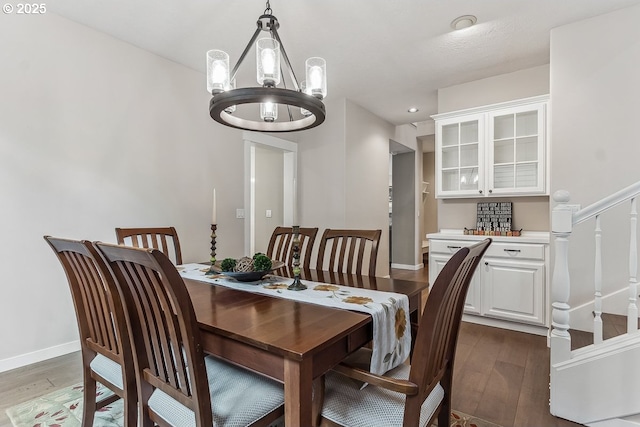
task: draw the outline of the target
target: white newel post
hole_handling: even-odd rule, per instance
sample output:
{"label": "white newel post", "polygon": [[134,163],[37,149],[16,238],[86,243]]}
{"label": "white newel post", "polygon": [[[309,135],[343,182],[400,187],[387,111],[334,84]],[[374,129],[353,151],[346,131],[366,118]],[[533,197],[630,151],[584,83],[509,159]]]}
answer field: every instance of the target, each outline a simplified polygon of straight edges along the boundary
{"label": "white newel post", "polygon": [[568,191],[560,190],[554,193],[553,198],[556,204],[552,212],[552,233],[554,240],[555,259],[551,287],[552,309],[552,328],[550,338],[550,348],[551,364],[553,364],[570,359],[571,351],[571,338],[569,332],[569,311],[570,281],[568,259],[568,245],[573,223],[572,219],[573,211],[569,205],[570,195]]}
{"label": "white newel post", "polygon": [[637,249],[637,215],[636,198],[631,198],[630,227],[630,239],[629,262],[629,302],[627,318],[627,332],[632,333],[638,329],[638,319],[637,294],[638,290],[637,283],[637,258],[638,254]]}

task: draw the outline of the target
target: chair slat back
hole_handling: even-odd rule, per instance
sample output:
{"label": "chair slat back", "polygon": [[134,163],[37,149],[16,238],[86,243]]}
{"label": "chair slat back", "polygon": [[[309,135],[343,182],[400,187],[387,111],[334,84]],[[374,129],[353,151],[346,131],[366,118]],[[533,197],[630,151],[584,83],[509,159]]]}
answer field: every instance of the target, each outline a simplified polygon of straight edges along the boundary
{"label": "chair slat back", "polygon": [[381,230],[350,230],[326,229],[321,239],[316,266],[318,270],[328,269],[330,271],[355,274],[367,274],[370,276],[375,276],[379,241],[381,236]]}
{"label": "chair slat back", "polygon": [[146,227],[142,228],[115,228],[118,244],[130,246],[138,248],[151,248],[158,249],[170,257],[173,256],[173,260],[176,265],[182,264],[182,259],[180,245],[177,230],[173,227]]}
{"label": "chair slat back", "polygon": [[[267,250],[266,255],[272,259],[284,262],[286,266],[292,266],[293,262],[293,240],[294,236],[292,227],[276,227],[273,232],[270,239]],[[301,227],[299,233],[300,264],[301,268],[308,269],[310,265],[312,250],[318,230],[318,228],[305,228]]]}
{"label": "chair slat back", "polygon": [[84,345],[90,345],[92,350],[98,352],[121,364],[123,346],[128,346],[128,336],[121,302],[117,289],[106,267],[90,242],[86,241],[77,241],[46,236],[44,237],[56,254],[65,272],[69,284],[76,313],[80,337]]}
{"label": "chair slat back", "polygon": [[145,249],[96,243],[96,247],[102,253],[114,276],[126,308],[127,322],[133,341],[134,354],[138,364],[138,374],[141,379],[141,399],[145,415],[156,421],[158,417],[148,411],[147,402],[154,388],[158,388],[195,412],[198,425],[213,425],[207,378],[198,325],[189,294],[183,281],[175,267],[163,252],[157,249]]}
{"label": "chair slat back", "polygon": [[445,391],[445,410],[450,411],[451,387],[453,361],[466,294],[473,275],[485,251],[491,243],[491,239],[486,239],[474,245],[458,250],[445,265],[431,288],[415,338],[415,347],[411,362],[410,380],[419,386],[419,393],[415,396],[408,396],[405,408],[405,425],[417,425],[420,413],[420,406],[439,381]]}
{"label": "chair slat back", "polygon": [[[124,400],[124,426],[137,426],[137,401],[136,378],[132,348],[127,328],[123,305],[116,284],[106,264],[91,242],[43,236],[58,258],[67,277],[75,309],[79,331],[82,357],[84,391],[82,425],[92,425],[96,411],[113,402],[119,397]],[[120,365],[122,378],[113,377],[103,368],[94,368],[91,363],[97,359],[98,353]],[[96,381],[100,382],[114,392],[114,396],[96,401]],[[101,361],[97,366],[103,366]]]}

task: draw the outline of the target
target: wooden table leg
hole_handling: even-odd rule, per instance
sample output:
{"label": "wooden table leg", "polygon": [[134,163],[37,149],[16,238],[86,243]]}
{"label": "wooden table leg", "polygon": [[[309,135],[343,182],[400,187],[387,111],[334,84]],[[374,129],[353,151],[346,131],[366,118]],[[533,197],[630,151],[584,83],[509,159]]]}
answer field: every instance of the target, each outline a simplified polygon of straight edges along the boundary
{"label": "wooden table leg", "polygon": [[312,415],[312,364],[310,359],[301,361],[296,361],[285,358],[284,365],[284,383],[285,405],[285,426],[313,426]]}

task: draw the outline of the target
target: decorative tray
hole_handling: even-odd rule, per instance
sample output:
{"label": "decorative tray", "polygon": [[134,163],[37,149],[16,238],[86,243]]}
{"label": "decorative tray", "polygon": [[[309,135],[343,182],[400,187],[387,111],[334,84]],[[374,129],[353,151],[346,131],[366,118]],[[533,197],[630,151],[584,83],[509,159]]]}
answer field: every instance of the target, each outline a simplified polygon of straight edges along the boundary
{"label": "decorative tray", "polygon": [[285,265],[283,261],[272,260],[272,268],[268,270],[260,271],[237,272],[231,271],[222,271],[220,265],[222,261],[217,261],[213,266],[213,270],[218,273],[234,279],[241,282],[248,282],[259,281],[266,275],[273,271],[281,268]]}
{"label": "decorative tray", "polygon": [[467,229],[465,226],[464,231],[464,235],[475,235],[498,236],[521,236],[522,229],[518,230],[503,231],[493,230],[489,230]]}

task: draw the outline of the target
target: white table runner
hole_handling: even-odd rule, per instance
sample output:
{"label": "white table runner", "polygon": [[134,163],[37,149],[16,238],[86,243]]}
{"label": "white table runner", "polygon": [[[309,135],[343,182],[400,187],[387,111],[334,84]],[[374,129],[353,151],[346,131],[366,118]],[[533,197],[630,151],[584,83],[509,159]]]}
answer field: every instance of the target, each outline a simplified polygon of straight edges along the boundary
{"label": "white table runner", "polygon": [[315,282],[303,280],[308,289],[301,291],[291,291],[286,288],[293,282],[292,278],[269,275],[259,282],[239,282],[221,275],[205,275],[209,268],[199,264],[185,264],[177,267],[182,277],[245,291],[337,308],[370,313],[373,321],[373,347],[370,371],[375,374],[383,374],[404,362],[409,356],[411,345],[411,337],[409,315],[409,301],[407,295],[394,293]]}

